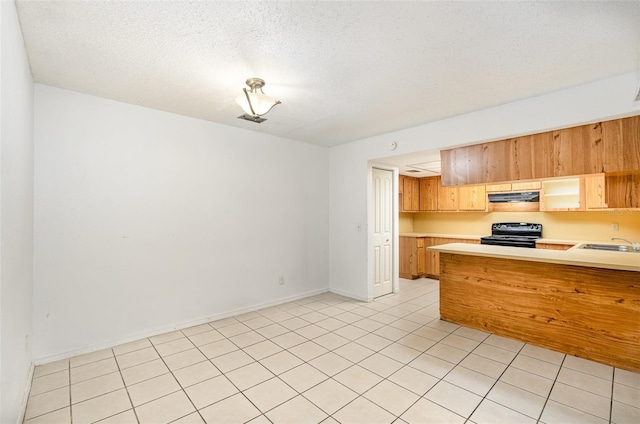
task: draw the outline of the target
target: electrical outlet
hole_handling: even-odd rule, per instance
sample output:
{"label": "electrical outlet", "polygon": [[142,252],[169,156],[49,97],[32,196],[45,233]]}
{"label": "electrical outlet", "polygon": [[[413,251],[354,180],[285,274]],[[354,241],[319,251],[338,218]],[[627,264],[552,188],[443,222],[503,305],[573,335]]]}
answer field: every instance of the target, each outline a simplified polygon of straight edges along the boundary
{"label": "electrical outlet", "polygon": [[617,223],[611,223],[611,231],[619,231],[619,224]]}
{"label": "electrical outlet", "polygon": [[285,283],[285,278],[284,276],[280,276],[279,281],[279,285],[284,285]]}

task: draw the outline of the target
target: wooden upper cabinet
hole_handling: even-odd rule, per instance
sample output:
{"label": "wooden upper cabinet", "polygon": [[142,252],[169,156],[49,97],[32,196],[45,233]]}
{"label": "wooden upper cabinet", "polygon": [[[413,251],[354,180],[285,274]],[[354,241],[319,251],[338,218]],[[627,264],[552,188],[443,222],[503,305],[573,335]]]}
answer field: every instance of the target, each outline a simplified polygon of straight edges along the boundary
{"label": "wooden upper cabinet", "polygon": [[438,201],[438,211],[454,211],[458,210],[458,187],[446,187],[439,184]]}
{"label": "wooden upper cabinet", "polygon": [[617,172],[638,172],[640,169],[640,115],[628,118],[603,122],[602,127],[604,146],[603,170],[598,172],[616,173]]}
{"label": "wooden upper cabinet", "polygon": [[558,130],[553,132],[553,155],[554,163],[553,176],[558,177],[598,173],[603,171],[604,145],[602,141],[602,125],[599,123]]}
{"label": "wooden upper cabinet", "polygon": [[609,208],[640,208],[640,173],[635,174],[619,175],[605,176],[607,204]]}
{"label": "wooden upper cabinet", "polygon": [[512,184],[510,183],[504,183],[500,184],[489,184],[485,186],[486,192],[507,192],[512,190]]}
{"label": "wooden upper cabinet", "polygon": [[490,183],[571,176],[602,173],[636,173],[640,171],[640,116],[590,124],[476,145],[441,151],[442,173],[442,184],[446,186]]}
{"label": "wooden upper cabinet", "polygon": [[505,160],[505,165],[508,165],[509,169],[509,180],[515,181],[532,179],[536,178],[535,167],[535,141],[533,135],[509,139],[509,156]]}
{"label": "wooden upper cabinet", "polygon": [[515,182],[511,184],[512,188],[510,189],[513,191],[521,191],[536,190],[541,189],[541,181],[537,180],[537,181]]}
{"label": "wooden upper cabinet", "polygon": [[419,201],[420,197],[419,190],[420,192],[419,181],[417,178],[404,176],[403,180],[402,201],[402,212],[415,212],[419,211]]}
{"label": "wooden upper cabinet", "polygon": [[462,211],[485,211],[487,208],[487,200],[486,189],[484,185],[470,185],[458,187],[458,208]]}
{"label": "wooden upper cabinet", "polygon": [[462,148],[441,151],[441,167],[450,170],[445,176],[443,172],[443,178],[448,179],[442,183],[444,186],[468,184],[468,181],[483,181],[485,177],[484,174],[484,145],[475,145]]}
{"label": "wooden upper cabinet", "polygon": [[533,177],[537,179],[546,178],[554,175],[554,143],[553,132],[545,132],[532,135],[533,155]]}
{"label": "wooden upper cabinet", "polygon": [[419,211],[438,211],[438,188],[440,185],[440,179],[437,177],[426,177],[424,178],[420,178],[419,183],[420,192]]}
{"label": "wooden upper cabinet", "polygon": [[[483,144],[483,155],[484,181],[469,180],[466,184],[472,184],[486,182],[491,182],[508,181],[512,180],[510,166],[510,153],[511,140],[504,140]],[[442,172],[444,175],[444,168]],[[461,185],[466,183],[462,182]]]}
{"label": "wooden upper cabinet", "polygon": [[608,208],[606,195],[605,174],[594,174],[584,176],[585,196],[585,206],[586,210],[599,209],[604,209]]}

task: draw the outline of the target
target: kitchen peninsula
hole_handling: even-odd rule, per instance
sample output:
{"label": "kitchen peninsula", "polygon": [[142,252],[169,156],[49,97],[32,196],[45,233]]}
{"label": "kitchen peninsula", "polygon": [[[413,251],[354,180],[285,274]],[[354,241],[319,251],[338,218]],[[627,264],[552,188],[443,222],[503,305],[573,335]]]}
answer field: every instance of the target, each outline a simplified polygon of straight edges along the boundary
{"label": "kitchen peninsula", "polygon": [[633,371],[640,371],[640,253],[600,251],[581,249],[580,244],[566,251],[459,243],[452,243],[427,248],[440,254],[440,315],[443,320],[490,332],[561,352]]}

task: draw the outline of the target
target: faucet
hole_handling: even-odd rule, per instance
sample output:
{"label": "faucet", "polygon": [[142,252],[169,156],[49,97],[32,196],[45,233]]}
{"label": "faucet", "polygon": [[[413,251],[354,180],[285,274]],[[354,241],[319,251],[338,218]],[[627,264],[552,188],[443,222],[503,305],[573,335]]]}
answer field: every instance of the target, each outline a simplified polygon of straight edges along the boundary
{"label": "faucet", "polygon": [[630,244],[632,247],[633,251],[640,251],[640,242],[633,242],[623,238],[611,238],[612,241],[619,240],[623,241]]}

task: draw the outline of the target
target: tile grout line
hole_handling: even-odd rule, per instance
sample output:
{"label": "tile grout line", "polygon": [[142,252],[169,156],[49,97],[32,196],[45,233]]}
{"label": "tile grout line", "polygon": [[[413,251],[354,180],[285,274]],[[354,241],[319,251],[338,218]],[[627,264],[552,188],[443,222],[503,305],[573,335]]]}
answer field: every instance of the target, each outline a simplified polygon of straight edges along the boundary
{"label": "tile grout line", "polygon": [[73,412],[72,401],[71,380],[71,362],[69,358],[68,363],[68,367],[69,395],[69,423],[73,424]]}
{"label": "tile grout line", "polygon": [[535,421],[538,423],[542,422],[541,421],[542,416],[547,405],[550,399],[551,394],[556,383],[565,361],[567,355],[565,354],[559,366],[558,370],[551,386],[549,390],[549,392],[541,410],[537,420]]}
{"label": "tile grout line", "polygon": [[[119,362],[117,361],[117,357],[112,347],[111,350],[118,369],[119,374],[125,390],[126,392],[131,405],[131,408],[133,412],[136,419],[137,423],[140,423],[140,421],[136,410],[135,409],[128,387],[123,377]],[[73,420],[72,423],[73,424]]]}
{"label": "tile grout line", "polygon": [[613,423],[612,422],[612,420],[614,401],[615,379],[616,373],[616,367],[613,367],[611,389],[610,407],[609,412],[609,424]]}

